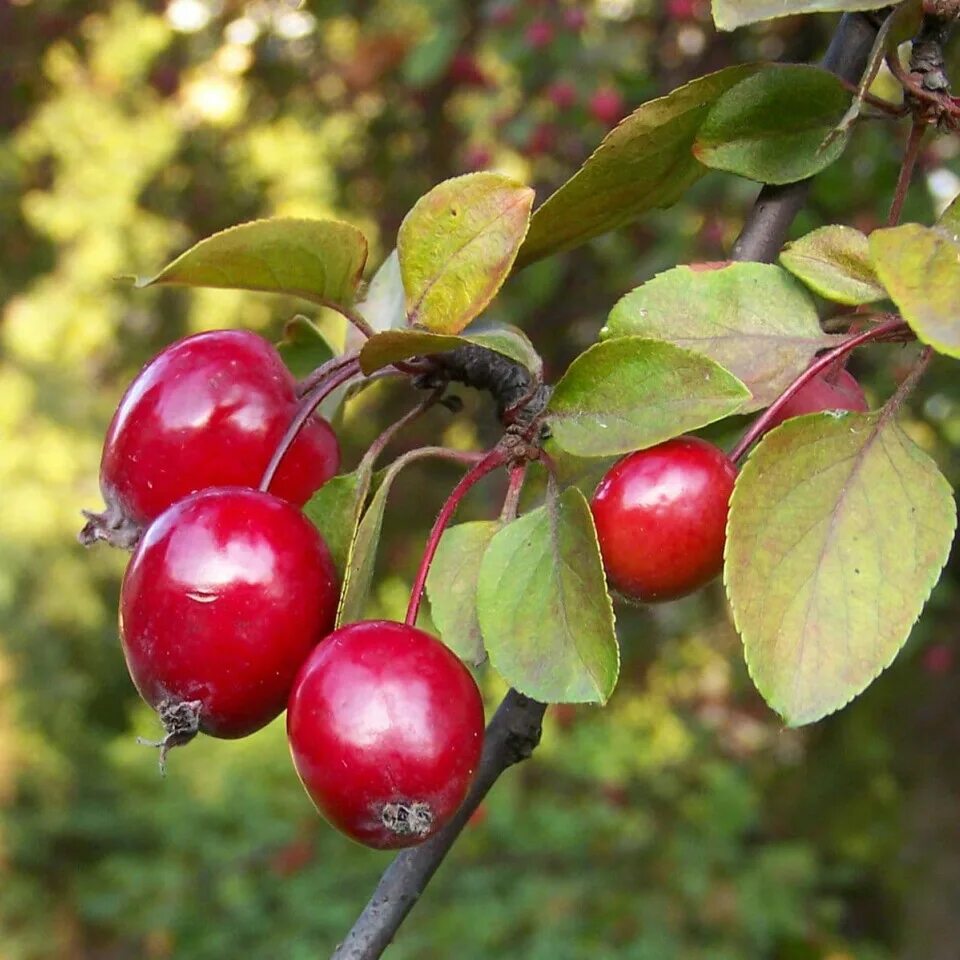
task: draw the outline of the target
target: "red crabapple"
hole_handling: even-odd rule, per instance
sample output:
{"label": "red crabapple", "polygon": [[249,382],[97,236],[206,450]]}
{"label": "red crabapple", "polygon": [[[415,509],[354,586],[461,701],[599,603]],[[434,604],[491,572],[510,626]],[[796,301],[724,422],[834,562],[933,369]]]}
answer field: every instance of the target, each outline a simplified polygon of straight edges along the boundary
{"label": "red crabapple", "polygon": [[623,595],[646,602],[674,599],[698,589],[719,573],[722,567],[728,505],[737,470],[723,451],[696,437],[682,437],[630,454],[614,465],[599,484],[590,502],[606,573],[611,586]]}
{"label": "red crabapple", "polygon": [[[108,509],[101,515],[92,515],[80,538],[86,543],[102,538],[121,546],[133,546],[143,526],[176,501],[190,493],[212,486],[257,486],[274,451],[296,412],[295,382],[272,344],[250,331],[220,330],[190,336],[168,346],[142,370],[126,390],[107,432],[101,461],[100,486]],[[281,463],[270,492],[299,506],[340,468],[337,438],[327,422],[315,416],[303,429]]]}
{"label": "red crabapple", "polygon": [[472,676],[455,655],[438,640],[415,627],[387,621],[364,621],[339,628],[311,653],[294,683],[287,714],[288,737],[295,768],[313,802],[328,821],[357,842],[379,849],[406,847],[422,842],[448,823],[462,803],[478,765],[483,741],[484,720],[482,700]]}
{"label": "red crabapple", "polygon": [[187,741],[198,731],[227,740],[244,736],[268,724],[284,709],[294,677],[314,646],[332,629],[338,600],[337,577],[329,551],[316,529],[295,506],[270,494],[244,487],[209,488],[182,499],[162,513],[146,530],[134,552],[122,583],[120,603],[120,635],[130,675],[144,700],[158,711],[168,733],[162,750]]}
{"label": "red crabapple", "polygon": [[860,412],[867,412],[869,408],[865,395],[857,380],[846,369],[842,369],[831,377],[826,371],[808,381],[794,394],[785,403],[774,415],[767,429],[772,429],[786,420],[801,415],[832,410],[842,410]]}

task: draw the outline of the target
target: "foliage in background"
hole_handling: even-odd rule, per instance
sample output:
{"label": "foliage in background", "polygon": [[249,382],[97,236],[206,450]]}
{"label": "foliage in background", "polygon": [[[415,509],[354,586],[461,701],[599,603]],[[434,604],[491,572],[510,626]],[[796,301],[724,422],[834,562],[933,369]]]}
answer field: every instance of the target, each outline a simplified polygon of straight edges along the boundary
{"label": "foliage in background", "polygon": [[[821,48],[829,23],[778,21],[732,36],[713,34],[701,2],[475,3],[440,0],[290,4],[170,2],[48,0],[0,7],[0,489],[0,959],[321,956],[348,925],[385,861],[342,840],[319,821],[292,773],[280,723],[243,743],[199,742],[175,758],[165,782],[133,737],[157,732],[125,676],[113,619],[124,556],[103,549],[83,555],[74,541],[80,507],[95,504],[100,437],[124,384],[157,348],[188,331],[242,325],[274,335],[302,304],[225,291],[132,290],[115,277],[150,274],[197,239],[234,223],[264,215],[335,217],[357,225],[371,241],[368,280],[407,210],[434,182],[485,166],[534,185],[541,201],[578,166],[620,114],[694,76],[753,58],[808,60]],[[815,730],[785,732],[751,689],[716,591],[667,607],[622,612],[623,678],[607,710],[556,708],[535,762],[505,778],[443,871],[444,881],[405,928],[392,957],[698,958],[947,958],[959,938],[960,842],[956,830],[960,712],[956,710],[958,565],[953,561],[905,655],[857,704]],[[526,330],[559,370],[595,336],[619,296],[674,263],[724,256],[754,192],[748,183],[715,173],[674,206],[578,252],[533,265],[508,283],[491,313]],[[872,230],[897,173],[888,133],[869,127],[858,130],[842,159],[822,174],[795,237],[829,219]],[[451,474],[433,464],[399,480],[374,595],[383,615],[399,616],[425,529]],[[932,368],[905,426],[957,484],[960,397],[946,364]],[[903,219],[926,221],[959,187],[954,139],[928,149]],[[407,396],[384,385],[346,408],[348,464]],[[465,447],[494,424],[468,396],[464,418],[433,410],[421,427]],[[897,348],[860,378],[886,397],[906,362]],[[330,317],[320,317],[331,338],[344,335]]]}

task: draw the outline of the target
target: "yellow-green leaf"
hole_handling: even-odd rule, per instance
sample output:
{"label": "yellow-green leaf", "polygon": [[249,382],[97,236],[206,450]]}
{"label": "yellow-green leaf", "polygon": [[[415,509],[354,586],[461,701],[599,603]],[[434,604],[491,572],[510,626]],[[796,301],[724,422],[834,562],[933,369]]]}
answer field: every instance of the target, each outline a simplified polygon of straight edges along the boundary
{"label": "yellow-green leaf", "polygon": [[750,397],[749,391],[736,377],[705,357],[665,342],[633,337],[619,337],[591,347],[572,363],[554,390],[547,407],[547,422],[558,445],[568,452],[583,457],[610,456],[644,448],[705,425],[738,411]]}
{"label": "yellow-green leaf", "polygon": [[417,325],[436,333],[457,334],[490,303],[509,273],[528,228],[534,194],[533,190],[501,174],[475,173],[444,181],[420,199],[404,219],[398,235],[398,254],[405,293],[408,325]]}
{"label": "yellow-green leaf", "polygon": [[730,31],[742,26],[775,18],[815,12],[843,12],[878,9],[882,5],[876,0],[713,0],[712,8],[714,21],[719,30]]}
{"label": "yellow-green leaf", "polygon": [[744,404],[738,413],[767,406],[805,369],[816,352],[831,345],[835,339],[822,332],[815,304],[806,289],[781,268],[771,264],[734,263],[716,270],[696,270],[682,266],[666,271],[625,295],[614,307],[600,337],[607,339],[628,335],[664,340],[712,359],[741,380],[752,393],[752,400]]}
{"label": "yellow-green leaf", "polygon": [[931,460],[886,412],[871,414],[817,414],[791,419],[763,439],[740,472],[732,498],[728,523],[724,580],[737,627],[743,639],[748,668],[762,696],[791,726],[813,722],[838,709],[862,692],[892,660],[905,642],[947,558],[957,517],[950,486]]}
{"label": "yellow-green leaf", "polygon": [[546,702],[606,702],[614,689],[619,671],[619,655],[611,601],[607,590],[595,530],[588,503],[581,492],[571,486],[560,497],[506,525],[492,539],[481,562],[477,593],[478,617],[491,663],[504,679],[522,693]]}
{"label": "yellow-green leaf", "polygon": [[347,304],[352,302],[367,258],[367,242],[362,233],[350,224],[337,221],[288,218],[276,218],[249,222],[220,232],[198,243],[172,262],[153,278],[141,281],[137,285],[176,284],[203,287],[256,290],[291,295],[322,304]]}
{"label": "yellow-green leaf", "polygon": [[873,231],[868,242],[878,277],[918,338],[940,352],[955,357],[960,356],[960,244],[946,230],[911,224]]}
{"label": "yellow-green leaf", "polygon": [[867,236],[854,228],[838,225],[831,225],[817,229],[786,245],[780,255],[780,263],[818,294],[835,302],[851,305],[871,303],[886,298],[886,292],[878,280],[871,261]]}

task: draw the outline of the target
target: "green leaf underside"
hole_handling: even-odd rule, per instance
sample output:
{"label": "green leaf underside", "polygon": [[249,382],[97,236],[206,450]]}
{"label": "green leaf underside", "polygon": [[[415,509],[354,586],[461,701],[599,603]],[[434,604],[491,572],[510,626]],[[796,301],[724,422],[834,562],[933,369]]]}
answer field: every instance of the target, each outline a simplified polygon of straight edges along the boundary
{"label": "green leaf underside", "polygon": [[298,314],[285,324],[282,337],[276,346],[285,364],[295,378],[302,379],[327,360],[332,359],[335,352],[322,333],[310,319]]}
{"label": "green leaf underside", "polygon": [[421,326],[434,333],[457,334],[490,303],[509,273],[528,228],[534,195],[533,190],[503,175],[492,173],[473,173],[442,182],[421,198],[405,218],[398,233],[398,253],[406,300],[408,324]]}
{"label": "green leaf underside", "polygon": [[930,458],[915,445],[893,419],[881,412],[873,414],[817,414],[795,418],[768,434],[753,452],[737,479],[729,514],[724,580],[751,674],[764,699],[791,725],[810,723],[836,711],[864,690],[892,660],[905,642],[947,558],[956,520],[951,488]]}
{"label": "green leaf underside", "polygon": [[861,305],[885,299],[886,292],[876,277],[870,257],[868,238],[855,228],[838,225],[832,225],[817,229],[786,245],[780,255],[781,264],[818,294],[832,301],[848,305]]}
{"label": "green leaf underside", "polygon": [[573,247],[631,222],[648,210],[671,205],[707,171],[690,153],[694,138],[710,106],[722,93],[761,67],[758,63],[733,66],[687,83],[665,96],[643,104],[612,130],[578,171],[535,211],[517,261],[518,268]]}
{"label": "green leaf underside", "polygon": [[376,557],[387,501],[393,481],[408,462],[409,458],[399,458],[383,471],[377,489],[359,523],[351,543],[345,571],[337,616],[337,627],[362,619],[375,572]]}
{"label": "green leaf underside", "polygon": [[390,364],[419,355],[428,355],[446,352],[471,344],[482,346],[513,359],[538,376],[542,368],[542,362],[533,345],[523,332],[517,328],[505,326],[501,328],[462,334],[458,336],[438,334],[416,330],[388,331],[369,339],[361,350],[360,358],[361,368],[366,375]]}
{"label": "green leaf underside", "polygon": [[800,65],[768,66],[742,81],[722,95],[708,113],[696,136],[692,153],[706,166],[767,183],[782,184],[800,180],[819,172],[838,158],[846,145],[847,135],[842,132],[824,147],[824,140],[839,123],[852,97],[833,74],[817,67]]}
{"label": "green leaf underside", "polygon": [[955,242],[960,242],[960,195],[958,195],[944,210],[938,219],[936,224],[936,228],[943,232]]}
{"label": "green leaf underside", "polygon": [[906,321],[921,341],[928,344],[941,353],[960,358],[960,244],[945,230],[912,224],[873,231],[868,243],[877,274]]}
{"label": "green leaf underside", "polygon": [[615,687],[620,665],[612,605],[606,587],[594,526],[587,501],[579,491],[570,487],[557,499],[504,526],[492,539],[481,561],[477,595],[477,610],[490,662],[506,681],[524,694],[546,702],[606,702]]}
{"label": "green leaf underside", "polygon": [[822,332],[815,305],[805,288],[775,264],[737,263],[716,270],[695,271],[684,265],[664,272],[624,296],[614,307],[600,336],[605,340],[631,335],[662,340],[709,358],[739,378],[751,392],[753,399],[742,406],[738,413],[767,406],[805,369],[816,352],[831,345],[836,339]]}
{"label": "green leaf underside", "polygon": [[477,589],[481,562],[485,551],[502,524],[497,521],[475,521],[454,526],[445,531],[431,565],[426,584],[431,607],[431,616],[443,642],[462,659],[475,665],[480,664],[486,657],[477,611]]}
{"label": "green leaf underside", "polygon": [[304,513],[319,530],[333,557],[338,573],[343,580],[351,548],[364,504],[369,493],[372,472],[362,465],[356,471],[330,478],[311,498],[304,506]]}
{"label": "green leaf underside", "polygon": [[787,0],[713,0],[712,7],[713,18],[718,29],[726,31],[731,31],[742,26],[766,20],[787,16],[817,12],[839,12],[858,11],[878,9],[882,5],[875,0]]}
{"label": "green leaf underside", "polygon": [[297,296],[321,304],[350,304],[357,287],[367,258],[367,241],[359,230],[344,222],[290,218],[277,218],[250,222],[220,232],[198,243],[172,262],[153,278],[139,282],[138,287],[159,284],[180,284],[203,287],[256,290]]}
{"label": "green leaf underside", "polygon": [[572,454],[584,457],[616,455],[644,448],[706,425],[740,410],[751,394],[737,378],[707,358],[668,343],[636,337],[620,337],[592,346],[573,362],[555,388],[547,408],[547,422],[558,445]]}
{"label": "green leaf underside", "polygon": [[376,332],[402,328],[406,323],[405,295],[400,270],[398,254],[394,249],[379,267],[371,280],[363,298],[356,306],[357,311]]}

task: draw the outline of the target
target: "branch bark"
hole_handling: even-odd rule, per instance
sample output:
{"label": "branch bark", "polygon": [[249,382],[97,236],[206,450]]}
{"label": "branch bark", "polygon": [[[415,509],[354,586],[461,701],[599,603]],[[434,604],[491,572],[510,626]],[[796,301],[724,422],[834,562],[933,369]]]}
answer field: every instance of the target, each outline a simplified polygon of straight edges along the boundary
{"label": "branch bark", "polygon": [[[372,897],[341,945],[335,951],[330,960],[378,960],[419,898],[474,811],[503,772],[512,765],[529,757],[539,742],[545,705],[510,689],[487,728],[480,766],[474,783],[464,803],[451,823],[426,843],[399,853],[381,878]],[[764,186],[735,246],[733,259],[772,261],[783,244],[792,221],[807,197],[810,180],[781,187]],[[446,355],[447,377],[492,393],[501,413],[531,385],[528,372],[505,358],[493,359],[470,349]],[[865,67],[878,27],[866,14],[848,14],[843,17],[821,65],[852,82],[858,81]]]}
{"label": "branch bark", "polygon": [[[732,252],[733,260],[772,262],[785,242],[791,224],[806,201],[813,178],[786,185],[765,185],[761,190]],[[820,65],[851,83],[857,83],[864,72],[879,26],[868,14],[852,13],[843,16]]]}

